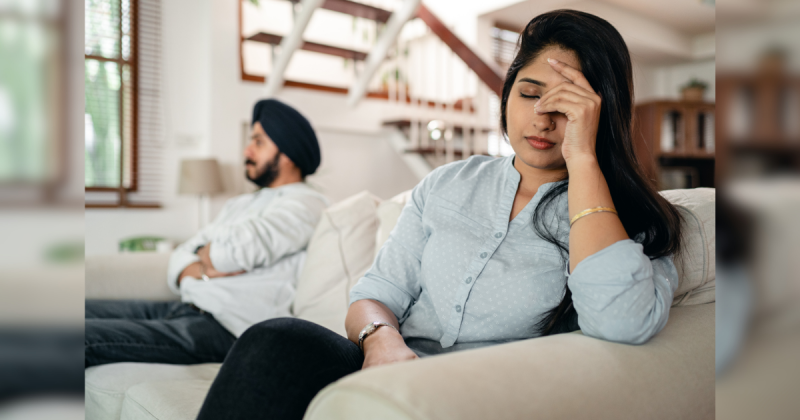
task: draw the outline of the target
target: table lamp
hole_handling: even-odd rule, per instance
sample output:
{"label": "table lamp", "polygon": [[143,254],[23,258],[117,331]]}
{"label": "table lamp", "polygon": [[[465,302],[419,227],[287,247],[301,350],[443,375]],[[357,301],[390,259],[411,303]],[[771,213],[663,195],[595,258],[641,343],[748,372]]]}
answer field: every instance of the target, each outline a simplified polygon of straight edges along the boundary
{"label": "table lamp", "polygon": [[202,229],[208,222],[208,211],[204,212],[203,210],[207,205],[210,195],[223,192],[224,190],[222,183],[219,165],[216,159],[212,158],[204,158],[202,159],[186,159],[181,161],[179,184],[179,194],[195,194],[199,196],[198,211],[198,218],[199,228]]}

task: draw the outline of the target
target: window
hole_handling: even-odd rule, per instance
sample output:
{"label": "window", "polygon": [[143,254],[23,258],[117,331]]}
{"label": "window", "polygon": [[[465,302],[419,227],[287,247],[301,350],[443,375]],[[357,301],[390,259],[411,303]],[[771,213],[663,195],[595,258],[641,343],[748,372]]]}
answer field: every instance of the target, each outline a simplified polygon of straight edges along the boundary
{"label": "window", "polygon": [[497,24],[492,29],[491,33],[492,39],[492,49],[493,57],[497,63],[505,68],[509,67],[515,57],[517,49],[517,41],[519,37],[519,31]]}
{"label": "window", "polygon": [[0,1],[0,96],[0,186],[15,185],[40,187],[57,183],[64,177],[64,150],[62,100],[64,65],[61,53],[64,14],[62,8],[52,2],[29,3]]}
{"label": "window", "polygon": [[137,137],[137,51],[136,16],[137,0],[85,0],[85,186],[87,190],[100,191],[120,190],[121,195],[125,191],[136,191]]}

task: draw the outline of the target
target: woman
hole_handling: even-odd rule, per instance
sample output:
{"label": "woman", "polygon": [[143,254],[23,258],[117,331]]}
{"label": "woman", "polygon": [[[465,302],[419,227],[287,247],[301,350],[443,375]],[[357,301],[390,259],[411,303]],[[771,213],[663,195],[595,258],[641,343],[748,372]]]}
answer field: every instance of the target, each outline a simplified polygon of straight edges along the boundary
{"label": "woman", "polygon": [[316,324],[294,319],[274,319],[254,326],[241,337],[230,352],[201,410],[199,419],[266,418],[301,418],[312,397],[327,384],[360,369],[441,353],[580,329],[588,336],[630,344],[642,344],[664,327],[678,279],[671,257],[679,248],[680,219],[676,209],[659,195],[641,173],[632,149],[632,71],[628,50],[620,35],[607,21],[585,13],[563,10],[537,16],[520,35],[520,50],[508,72],[501,101],[501,124],[516,155],[505,158],[476,157],[437,168],[416,187],[396,226],[368,272],[351,291],[346,324],[348,340]]}

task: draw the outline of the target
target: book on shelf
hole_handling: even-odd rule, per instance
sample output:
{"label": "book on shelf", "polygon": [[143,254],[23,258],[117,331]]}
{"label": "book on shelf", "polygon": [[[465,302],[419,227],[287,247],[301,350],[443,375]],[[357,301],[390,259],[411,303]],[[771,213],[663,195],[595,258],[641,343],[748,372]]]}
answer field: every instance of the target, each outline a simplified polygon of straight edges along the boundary
{"label": "book on shelf", "polygon": [[660,144],[662,152],[672,152],[676,150],[682,139],[683,127],[683,123],[682,114],[677,111],[671,110],[664,112],[662,117],[661,130],[661,137]]}
{"label": "book on shelf", "polygon": [[675,189],[696,188],[699,186],[699,178],[698,169],[691,167],[662,167],[660,172],[661,190],[668,190]]}
{"label": "book on shelf", "polygon": [[709,113],[705,115],[703,131],[704,129],[705,146],[705,150],[709,153],[715,153],[715,118],[714,113]]}

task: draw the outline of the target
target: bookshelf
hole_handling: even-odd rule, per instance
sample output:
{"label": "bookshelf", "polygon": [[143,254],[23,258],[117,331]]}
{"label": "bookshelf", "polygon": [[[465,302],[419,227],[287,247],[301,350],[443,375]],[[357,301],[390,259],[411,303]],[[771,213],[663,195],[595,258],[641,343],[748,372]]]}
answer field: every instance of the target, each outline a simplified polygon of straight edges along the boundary
{"label": "bookshelf", "polygon": [[715,104],[706,102],[661,100],[643,103],[635,106],[634,119],[634,144],[636,153],[647,177],[655,181],[660,189],[714,187],[715,157]]}
{"label": "bookshelf", "polygon": [[722,74],[717,79],[717,96],[720,100],[720,115],[718,141],[727,152],[719,156],[718,179],[737,177],[762,176],[781,173],[797,173],[800,169],[800,77],[785,73],[781,68],[771,69],[762,67],[758,72],[751,74]]}

